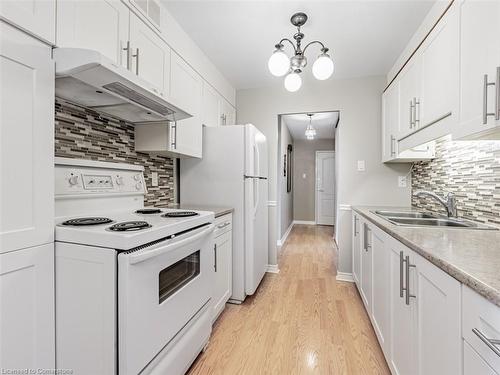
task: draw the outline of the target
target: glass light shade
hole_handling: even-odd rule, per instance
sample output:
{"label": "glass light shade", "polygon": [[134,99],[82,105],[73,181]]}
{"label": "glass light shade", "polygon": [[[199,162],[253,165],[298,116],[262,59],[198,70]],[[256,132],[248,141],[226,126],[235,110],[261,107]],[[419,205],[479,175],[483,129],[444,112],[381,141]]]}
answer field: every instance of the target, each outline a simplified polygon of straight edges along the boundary
{"label": "glass light shade", "polygon": [[312,135],[306,135],[306,139],[309,140],[313,140],[314,138],[314,136]]}
{"label": "glass light shade", "polygon": [[268,61],[268,67],[270,71],[273,75],[278,77],[283,76],[289,71],[290,65],[290,60],[286,54],[281,49],[277,49],[271,56]]}
{"label": "glass light shade", "polygon": [[329,78],[333,73],[334,69],[334,65],[332,60],[328,54],[322,53],[314,63],[312,69],[313,74],[316,79],[321,80],[325,80]]}
{"label": "glass light shade", "polygon": [[286,76],[284,81],[284,85],[287,90],[291,92],[295,92],[299,90],[301,86],[302,82],[302,80],[299,74],[294,72],[290,73]]}
{"label": "glass light shade", "polygon": [[316,130],[313,128],[309,126],[308,127],[305,132],[306,137],[310,136],[314,137],[316,134]]}

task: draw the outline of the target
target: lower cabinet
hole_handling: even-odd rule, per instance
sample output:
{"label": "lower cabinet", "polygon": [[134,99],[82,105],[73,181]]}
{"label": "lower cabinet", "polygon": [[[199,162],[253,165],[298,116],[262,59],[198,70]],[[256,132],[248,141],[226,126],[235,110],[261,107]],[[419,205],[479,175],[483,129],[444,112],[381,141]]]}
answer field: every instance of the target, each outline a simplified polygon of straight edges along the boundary
{"label": "lower cabinet", "polygon": [[215,223],[216,227],[214,237],[215,235],[214,254],[214,269],[215,277],[212,297],[213,303],[213,322],[215,322],[224,309],[226,303],[232,294],[232,214],[227,214],[216,219]]}
{"label": "lower cabinet", "polygon": [[54,244],[49,244],[5,253],[0,255],[0,369],[34,369],[55,369],[55,325],[54,302]]}
{"label": "lower cabinet", "polygon": [[353,227],[352,236],[352,250],[353,258],[352,262],[353,266],[353,279],[356,284],[360,289],[361,259],[361,243],[360,216],[353,212],[352,221],[352,229]]}
{"label": "lower cabinet", "polygon": [[462,373],[461,305],[461,283],[368,221],[364,219],[363,230],[363,245],[361,249],[361,282],[358,287],[380,344],[393,375],[454,375]]}

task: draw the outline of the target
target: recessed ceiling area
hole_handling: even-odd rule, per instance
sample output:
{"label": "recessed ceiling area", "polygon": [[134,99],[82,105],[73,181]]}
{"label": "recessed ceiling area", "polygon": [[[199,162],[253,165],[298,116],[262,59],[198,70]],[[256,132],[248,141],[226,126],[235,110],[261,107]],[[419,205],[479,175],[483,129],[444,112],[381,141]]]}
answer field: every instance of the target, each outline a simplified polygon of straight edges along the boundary
{"label": "recessed ceiling area", "polygon": [[[283,38],[292,38],[296,30],[290,22],[291,15],[299,11],[305,12],[309,18],[301,31],[305,34],[303,45],[313,40],[320,40],[325,43],[335,64],[334,79],[381,75],[385,75],[393,65],[435,1],[394,0],[390,1],[365,0],[359,1],[225,1],[162,0],[177,21],[232,84],[237,89],[263,87],[283,83],[283,79],[271,76],[266,63],[274,49],[274,45]],[[320,52],[318,46],[313,46],[307,51],[308,65],[302,74],[304,80],[313,79],[310,67]],[[293,55],[288,44],[285,49],[288,55]]]}
{"label": "recessed ceiling area", "polygon": [[[339,112],[334,111],[332,112],[323,112],[315,113],[311,118],[311,123],[316,132],[314,139],[334,139],[336,126],[339,120]],[[294,140],[306,140],[305,131],[309,123],[309,116],[305,113],[300,114],[294,114],[282,115],[281,118],[282,122],[286,125],[289,130],[291,135]]]}

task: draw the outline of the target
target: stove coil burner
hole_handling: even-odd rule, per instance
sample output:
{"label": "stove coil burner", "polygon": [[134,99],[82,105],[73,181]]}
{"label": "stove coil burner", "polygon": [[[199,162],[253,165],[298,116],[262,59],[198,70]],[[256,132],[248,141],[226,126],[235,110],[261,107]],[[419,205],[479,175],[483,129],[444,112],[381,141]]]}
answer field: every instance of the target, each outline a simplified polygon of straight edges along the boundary
{"label": "stove coil burner", "polygon": [[174,218],[179,218],[195,216],[199,215],[199,214],[193,211],[174,211],[172,212],[168,212],[161,216],[165,217]]}
{"label": "stove coil burner", "polygon": [[153,208],[146,208],[144,209],[139,209],[135,211],[135,213],[140,214],[157,214],[162,212],[161,209]]}
{"label": "stove coil burner", "polygon": [[123,222],[115,224],[110,227],[109,226],[109,230],[114,231],[136,231],[149,228],[152,226],[150,224],[144,221],[129,221],[127,222]]}
{"label": "stove coil burner", "polygon": [[111,223],[112,221],[111,219],[103,217],[88,217],[84,218],[77,218],[68,220],[63,222],[62,225],[73,226],[87,226],[103,224]]}

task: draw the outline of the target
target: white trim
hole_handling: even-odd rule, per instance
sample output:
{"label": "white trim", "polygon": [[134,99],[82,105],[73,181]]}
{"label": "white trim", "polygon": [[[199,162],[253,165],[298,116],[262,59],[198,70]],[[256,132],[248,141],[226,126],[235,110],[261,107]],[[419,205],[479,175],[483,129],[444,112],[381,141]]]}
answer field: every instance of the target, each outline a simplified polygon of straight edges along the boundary
{"label": "white trim", "polygon": [[337,271],[337,273],[336,280],[339,281],[346,282],[350,282],[354,283],[354,281],[352,273],[348,273],[342,272]]}
{"label": "white trim", "polygon": [[351,211],[352,209],[351,205],[347,204],[340,204],[339,206],[339,210],[342,211]]}
{"label": "white trim", "polygon": [[316,222],[314,221],[308,221],[298,220],[294,220],[293,223],[294,225],[298,224],[301,225],[299,224],[308,225],[316,225]]}
{"label": "white trim", "polygon": [[282,238],[277,241],[277,246],[279,247],[283,246],[294,225],[294,221],[292,221],[286,231],[282,237]]}
{"label": "white trim", "polygon": [[277,264],[273,265],[269,264],[268,263],[266,272],[268,273],[272,273],[277,274],[280,272],[279,268]]}
{"label": "white trim", "polygon": [[276,207],[277,205],[277,201],[268,201],[267,204],[268,207]]}

